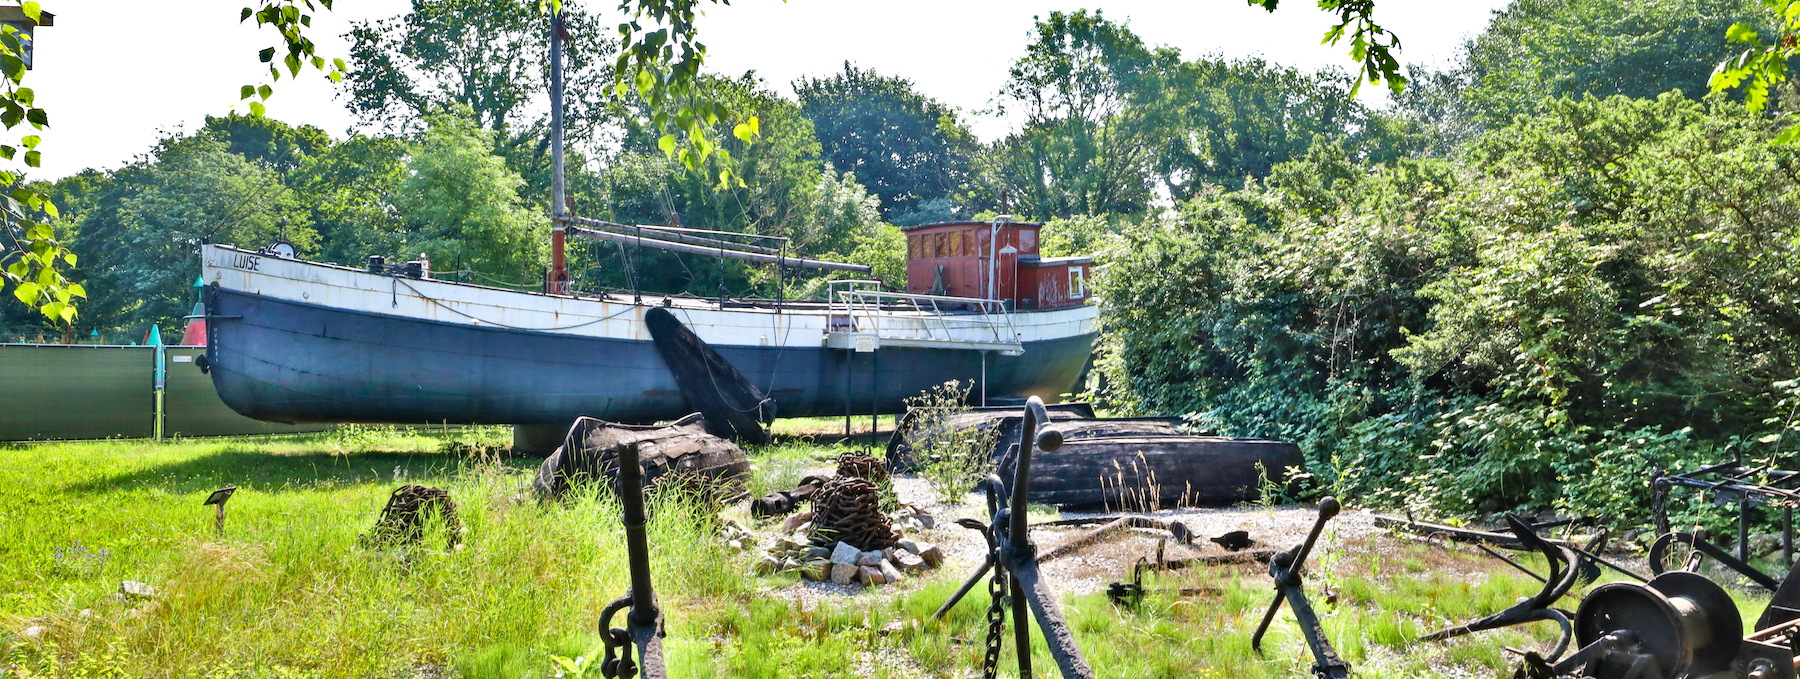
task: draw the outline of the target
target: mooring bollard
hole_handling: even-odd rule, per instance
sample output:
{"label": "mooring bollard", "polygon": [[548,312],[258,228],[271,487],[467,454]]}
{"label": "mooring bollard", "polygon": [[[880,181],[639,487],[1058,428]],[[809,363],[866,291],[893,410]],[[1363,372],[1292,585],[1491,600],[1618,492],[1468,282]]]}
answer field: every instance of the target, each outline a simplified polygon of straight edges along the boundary
{"label": "mooring bollard", "polygon": [[203,503],[203,507],[209,505],[215,506],[215,518],[217,535],[224,535],[225,505],[237,489],[236,485],[213,491]]}

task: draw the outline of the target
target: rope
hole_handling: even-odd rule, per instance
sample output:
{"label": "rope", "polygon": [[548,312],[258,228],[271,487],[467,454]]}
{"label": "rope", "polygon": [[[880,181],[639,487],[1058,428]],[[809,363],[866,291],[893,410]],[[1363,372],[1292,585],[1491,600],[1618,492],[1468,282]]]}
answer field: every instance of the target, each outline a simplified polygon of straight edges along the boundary
{"label": "rope", "polygon": [[423,294],[404,280],[394,276],[394,280],[407,287],[420,298],[451,312],[478,322],[508,329],[530,331],[557,331],[578,328],[598,323],[615,318],[637,308],[635,304],[609,316],[585,322],[572,325],[547,328],[533,328],[514,326],[484,319],[470,315]]}

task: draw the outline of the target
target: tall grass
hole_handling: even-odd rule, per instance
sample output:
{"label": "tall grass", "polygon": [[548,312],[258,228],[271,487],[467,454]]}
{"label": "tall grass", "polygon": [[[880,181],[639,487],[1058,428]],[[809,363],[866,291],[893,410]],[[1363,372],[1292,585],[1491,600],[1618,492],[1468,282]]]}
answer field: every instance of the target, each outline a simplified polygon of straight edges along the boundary
{"label": "tall grass", "polygon": [[[454,668],[466,676],[520,676],[517,669],[547,666],[548,653],[595,647],[593,629],[601,607],[626,591],[628,579],[618,505],[610,498],[584,493],[565,503],[543,504],[519,497],[529,463],[439,454],[440,440],[407,452],[337,452],[343,438],[332,433],[306,437],[182,442],[171,446],[127,441],[0,448],[0,594],[0,627],[15,631],[34,624],[43,628],[42,643],[12,644],[11,660],[23,676],[281,676],[340,677],[407,676],[429,668]],[[655,583],[665,603],[743,591],[742,565],[715,540],[694,539],[713,530],[709,513],[672,493],[653,500],[650,528]],[[356,537],[370,527],[397,478],[448,488],[467,528],[462,549],[444,551],[438,538],[407,550],[359,549]],[[226,535],[213,535],[210,510],[199,503],[213,487],[240,485],[229,504]],[[107,601],[122,580],[142,580],[158,588],[157,597],[135,607]],[[76,543],[111,555],[78,568],[53,568],[56,550]],[[358,442],[377,449],[404,442],[397,433]]]}
{"label": "tall grass", "polygon": [[[626,592],[628,578],[618,504],[603,494],[577,493],[566,502],[543,504],[520,497],[535,461],[445,452],[456,432],[361,432],[360,450],[342,451],[340,434],[184,441],[166,444],[125,441],[0,446],[0,677],[441,677],[542,679],[550,674],[550,655],[593,657],[601,651],[595,627],[602,606]],[[987,601],[979,589],[938,622],[929,617],[968,572],[947,568],[891,588],[798,604],[768,591],[793,584],[793,576],[750,576],[749,557],[724,547],[712,511],[674,493],[651,499],[652,574],[667,621],[666,656],[672,677],[971,677],[981,662]],[[1486,558],[1430,547],[1386,544],[1328,547],[1313,564],[1332,572],[1308,580],[1331,639],[1362,677],[1509,676],[1501,646],[1544,648],[1555,626],[1519,628],[1438,644],[1414,642],[1419,633],[1501,610],[1540,586]],[[1101,594],[1065,598],[1063,612],[1098,677],[1304,677],[1311,660],[1290,613],[1282,614],[1261,655],[1250,650],[1249,639],[1272,590],[1258,567],[1222,567],[1149,576],[1152,591],[1136,609],[1115,608]],[[358,548],[391,489],[405,481],[447,487],[467,528],[461,549],[445,551],[440,536],[426,536],[424,548]],[[200,502],[212,489],[237,484],[223,537]],[[808,445],[757,451],[763,472],[818,456]],[[160,590],[150,601],[115,604],[108,599],[123,580],[142,580]],[[1222,594],[1183,598],[1167,591],[1182,586],[1218,587]],[[1041,640],[1032,649],[1040,677],[1053,665]],[[1014,676],[1010,631],[1001,660],[1002,676]],[[1750,621],[1764,604],[1748,596],[1739,602]],[[26,627],[43,628],[36,642],[21,638]]]}

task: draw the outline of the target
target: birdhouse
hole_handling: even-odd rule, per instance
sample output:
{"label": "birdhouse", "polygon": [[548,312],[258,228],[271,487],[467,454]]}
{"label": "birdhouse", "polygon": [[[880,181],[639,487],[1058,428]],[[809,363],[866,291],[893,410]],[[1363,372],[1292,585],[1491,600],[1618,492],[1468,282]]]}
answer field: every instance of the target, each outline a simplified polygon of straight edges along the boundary
{"label": "birdhouse", "polygon": [[54,25],[54,15],[49,12],[40,12],[38,20],[34,21],[18,6],[0,6],[0,22],[15,29],[23,51],[21,57],[28,71],[33,65],[33,55],[34,32],[36,27],[48,27]]}

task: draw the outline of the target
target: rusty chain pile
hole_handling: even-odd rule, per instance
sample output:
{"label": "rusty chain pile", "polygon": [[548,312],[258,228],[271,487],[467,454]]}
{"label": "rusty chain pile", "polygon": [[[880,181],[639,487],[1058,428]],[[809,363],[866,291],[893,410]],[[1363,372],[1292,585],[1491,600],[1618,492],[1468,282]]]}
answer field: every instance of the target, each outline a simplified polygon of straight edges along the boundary
{"label": "rusty chain pile", "polygon": [[871,480],[850,476],[839,476],[826,482],[813,499],[814,518],[809,536],[816,542],[842,541],[864,552],[885,549],[895,544],[897,537],[889,519],[881,510],[881,491]]}
{"label": "rusty chain pile", "polygon": [[886,461],[868,454],[852,451],[840,454],[836,472],[838,476],[852,476],[866,479],[877,484],[883,483],[889,479],[889,469]]}

